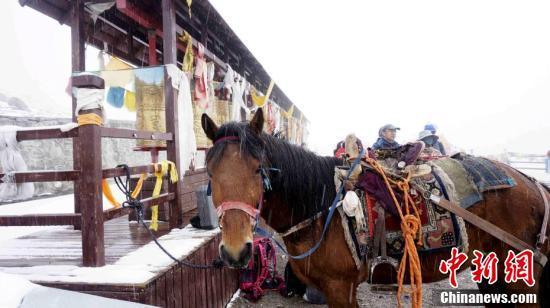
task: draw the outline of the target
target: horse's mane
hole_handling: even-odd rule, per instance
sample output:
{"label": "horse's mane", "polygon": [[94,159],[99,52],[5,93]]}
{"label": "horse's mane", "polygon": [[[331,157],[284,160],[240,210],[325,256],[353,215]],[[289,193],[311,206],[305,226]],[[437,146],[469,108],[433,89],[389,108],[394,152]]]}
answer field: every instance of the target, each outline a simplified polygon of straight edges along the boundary
{"label": "horse's mane", "polygon": [[266,193],[266,199],[272,194],[277,194],[292,210],[291,224],[297,223],[328,207],[335,195],[334,178],[334,167],[340,161],[333,157],[322,157],[302,147],[288,143],[277,134],[275,136],[263,133],[259,135],[253,132],[249,125],[244,122],[239,123],[231,122],[220,127],[216,134],[215,140],[229,136],[237,136],[238,140],[227,139],[214,145],[209,151],[206,160],[210,163],[215,165],[221,160],[225,147],[229,143],[239,143],[243,157],[249,156],[259,160],[263,166],[279,169],[281,172],[271,172],[272,191]]}

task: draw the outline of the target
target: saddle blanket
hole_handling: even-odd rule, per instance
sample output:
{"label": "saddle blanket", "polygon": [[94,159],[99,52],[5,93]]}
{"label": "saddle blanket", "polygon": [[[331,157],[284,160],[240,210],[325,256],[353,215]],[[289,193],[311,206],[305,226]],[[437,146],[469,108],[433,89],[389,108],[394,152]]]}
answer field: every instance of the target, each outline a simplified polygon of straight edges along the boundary
{"label": "saddle blanket", "polygon": [[483,199],[482,193],[489,190],[503,189],[512,187],[516,185],[513,179],[509,176],[494,162],[485,158],[460,153],[450,158],[443,158],[432,161],[428,163],[433,166],[437,166],[445,172],[454,184],[457,202],[464,208],[468,208],[477,203]]}
{"label": "saddle blanket", "polygon": [[496,163],[486,158],[473,156],[460,153],[451,158],[458,160],[463,166],[471,177],[480,192],[484,192],[490,190],[509,188],[515,186],[515,181],[496,165]]}

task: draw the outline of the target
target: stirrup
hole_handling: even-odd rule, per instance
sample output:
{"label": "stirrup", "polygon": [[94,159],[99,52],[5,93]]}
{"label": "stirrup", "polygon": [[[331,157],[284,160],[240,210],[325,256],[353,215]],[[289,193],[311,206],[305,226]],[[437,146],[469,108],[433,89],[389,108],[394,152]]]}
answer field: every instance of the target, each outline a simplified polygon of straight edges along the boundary
{"label": "stirrup", "polygon": [[[396,279],[398,268],[398,261],[392,257],[386,256],[379,256],[375,258],[370,262],[369,271],[369,275],[368,280],[370,284],[391,284],[396,282],[398,280]],[[389,272],[383,275],[389,278],[382,281],[380,279],[372,280],[375,276],[375,272],[378,267],[379,270],[383,270],[389,268]]]}
{"label": "stirrup", "polygon": [[[369,260],[369,269],[368,282],[371,284],[391,284],[397,282],[397,278],[398,261],[391,257],[387,256],[386,245],[385,211],[382,206],[378,206],[376,209],[379,218],[376,220],[373,250],[373,258]],[[376,275],[375,271],[378,269],[384,271],[382,275]]]}

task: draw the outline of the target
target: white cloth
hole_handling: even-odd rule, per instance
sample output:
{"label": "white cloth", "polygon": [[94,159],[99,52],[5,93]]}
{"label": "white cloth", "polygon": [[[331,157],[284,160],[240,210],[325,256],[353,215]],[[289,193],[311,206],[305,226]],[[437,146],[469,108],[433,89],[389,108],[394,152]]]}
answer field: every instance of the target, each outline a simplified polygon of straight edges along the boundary
{"label": "white cloth", "polygon": [[190,163],[195,160],[197,149],[196,138],[194,130],[194,115],[191,94],[190,82],[186,74],[181,74],[179,86],[179,91],[177,103],[178,105],[179,132],[180,148],[180,163],[179,170],[180,179],[183,180],[185,173],[189,168]]}
{"label": "white cloth", "polygon": [[170,77],[173,88],[178,89],[179,89],[180,84],[182,77],[182,76],[186,74],[174,64],[169,64],[165,65],[167,73]]}
{"label": "white cloth", "polygon": [[241,108],[243,108],[248,116],[251,112],[246,105],[243,99],[243,95],[246,87],[246,82],[241,76],[237,75],[238,80],[232,84],[232,105],[231,120],[239,122],[241,121]]}
{"label": "white cloth", "polygon": [[235,82],[235,74],[233,70],[229,64],[227,64],[227,69],[226,73],[224,77],[223,83],[223,87],[227,89],[231,95],[231,93],[233,85]]}
{"label": "white cloth", "polygon": [[115,1],[110,1],[112,2],[100,3],[90,3],[86,4],[86,7],[90,9],[91,13],[90,14],[94,22],[95,23],[99,15],[100,15],[105,11],[109,9],[115,5]]}
{"label": "white cloth", "polygon": [[79,88],[73,87],[73,94],[76,98],[77,102],[75,113],[76,116],[78,116],[79,112],[83,110],[96,109],[98,108],[102,110],[103,114],[103,117],[105,117],[104,108],[103,104],[105,95],[105,89],[99,89]]}
{"label": "white cloth", "polygon": [[362,205],[358,196],[354,191],[348,191],[345,196],[343,202],[343,209],[347,216],[351,217],[355,217],[357,226],[357,229],[361,229],[366,227],[366,224],[363,212]]}
{"label": "white cloth", "polygon": [[18,143],[16,137],[18,127],[12,126],[4,126],[0,132],[0,164],[3,173],[7,174],[2,181],[8,183],[0,183],[0,201],[21,200],[31,198],[34,194],[34,183],[21,183],[17,184],[12,181],[10,174],[14,172],[28,171],[28,168],[19,150]]}

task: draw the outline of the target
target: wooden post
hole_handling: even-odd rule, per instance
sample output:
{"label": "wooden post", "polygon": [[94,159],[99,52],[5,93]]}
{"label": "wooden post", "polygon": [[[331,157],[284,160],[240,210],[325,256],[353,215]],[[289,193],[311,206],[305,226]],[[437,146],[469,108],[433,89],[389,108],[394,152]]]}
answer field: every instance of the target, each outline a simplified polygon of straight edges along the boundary
{"label": "wooden post", "polygon": [[[84,125],[78,127],[79,131],[77,146],[80,157],[80,169],[81,175],[78,180],[79,193],[74,195],[81,212],[82,246],[83,258],[83,266],[90,267],[96,267],[105,265],[104,230],[103,219],[102,188],[101,184],[102,178],[101,126],[96,125]],[[77,76],[72,78],[73,84],[83,88],[98,88],[97,81],[102,79],[96,76],[91,77],[89,76]],[[92,109],[79,112],[79,114],[95,113],[101,115],[101,109]],[[100,87],[104,88],[104,84]]]}
{"label": "wooden post", "polygon": [[[76,0],[72,2],[71,27],[71,38],[72,60],[72,72],[85,71],[85,49],[83,36],[84,26],[82,21],[83,13],[83,6],[81,0]],[[80,170],[80,163],[78,147],[78,138],[72,138],[73,152],[73,170]],[[77,198],[79,191],[78,181],[73,182],[74,198],[74,213],[81,213],[81,212]],[[76,122],[76,116],[75,112],[76,108],[76,99],[73,95],[72,102],[72,116],[73,122]],[[74,230],[81,230],[80,222],[74,224]]]}
{"label": "wooden post", "polygon": [[149,61],[148,62],[149,66],[154,66],[158,64],[157,58],[156,39],[156,34],[154,30],[149,30],[148,33],[148,57]]}
{"label": "wooden post", "polygon": [[[179,171],[183,170],[180,165],[179,154],[179,133],[177,97],[177,91],[174,89],[167,73],[165,71],[165,80],[164,84],[165,90],[166,131],[173,133],[174,137],[172,141],[167,141],[167,159],[175,163]],[[176,64],[177,51],[176,46],[176,33],[175,10],[174,0],[162,0],[163,39],[163,58],[164,64]],[[170,214],[169,224],[170,228],[180,227],[182,220],[182,214],[181,193],[182,183],[180,181],[169,185],[169,192],[176,192],[176,198],[170,202],[169,210]],[[184,176],[180,174],[180,180]]]}

